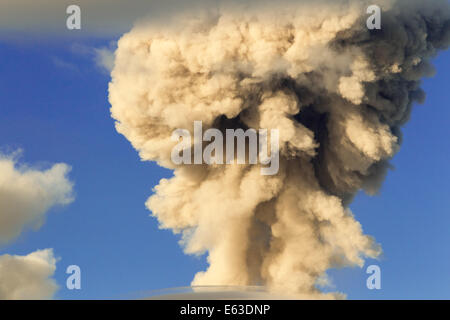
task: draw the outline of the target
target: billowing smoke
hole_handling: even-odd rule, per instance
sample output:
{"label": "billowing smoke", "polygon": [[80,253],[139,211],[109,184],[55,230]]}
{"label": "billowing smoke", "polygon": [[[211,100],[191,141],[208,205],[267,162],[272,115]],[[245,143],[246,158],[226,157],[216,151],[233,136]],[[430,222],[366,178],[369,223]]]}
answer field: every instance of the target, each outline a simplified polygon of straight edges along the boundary
{"label": "billowing smoke", "polygon": [[[377,257],[382,250],[371,237],[364,234],[348,207],[355,193],[362,189],[371,194],[376,193],[401,142],[401,126],[409,119],[412,103],[422,101],[425,95],[420,88],[420,78],[434,73],[428,61],[438,50],[447,48],[450,41],[450,16],[448,2],[399,0],[374,1],[314,1],[239,10],[226,9],[192,18],[179,18],[163,26],[142,22],[119,40],[109,91],[112,117],[116,120],[117,131],[124,135],[140,153],[141,158],[174,170],[174,177],[161,180],[146,204],[163,227],[182,234],[182,242],[187,254],[208,254],[209,268],[194,277],[193,285],[264,285],[274,292],[290,293],[300,298],[331,298],[336,295],[323,295],[316,287],[319,279],[323,280],[327,268],[362,265],[365,257]],[[259,165],[173,165],[170,152],[177,142],[171,140],[171,133],[179,127],[192,131],[194,121],[202,121],[204,128],[278,129],[280,133],[280,167],[277,175],[261,176]],[[368,30],[366,8],[375,3],[382,8],[381,30]]]}

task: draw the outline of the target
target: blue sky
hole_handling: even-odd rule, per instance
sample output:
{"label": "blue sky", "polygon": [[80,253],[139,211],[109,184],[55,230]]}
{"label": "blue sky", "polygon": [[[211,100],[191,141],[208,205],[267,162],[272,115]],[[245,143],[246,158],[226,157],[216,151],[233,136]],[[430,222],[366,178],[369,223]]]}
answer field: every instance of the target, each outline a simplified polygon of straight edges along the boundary
{"label": "blue sky", "polygon": [[[41,230],[24,232],[14,243],[0,249],[0,255],[5,253],[24,255],[37,249],[54,248],[55,255],[59,258],[55,278],[60,286],[55,298],[67,299],[118,298],[135,297],[146,291],[188,285],[196,272],[206,268],[205,258],[184,255],[177,242],[179,238],[168,231],[158,229],[156,219],[151,218],[144,204],[161,178],[172,176],[171,172],[152,163],[140,161],[137,153],[125,138],[118,134],[110,117],[107,96],[108,74],[97,67],[91,55],[78,52],[73,47],[97,48],[107,47],[112,39],[76,39],[21,42],[0,42],[0,150],[6,154],[22,148],[20,162],[47,169],[52,163],[63,162],[73,167],[69,177],[75,184],[76,200],[69,206],[52,210]],[[350,299],[435,298],[450,298],[450,234],[448,227],[450,223],[450,170],[448,166],[450,158],[450,112],[449,108],[450,53],[446,52],[434,60],[438,75],[422,82],[428,98],[424,104],[415,107],[411,121],[405,126],[403,146],[392,163],[396,169],[390,171],[379,195],[374,197],[359,194],[351,207],[366,233],[374,236],[383,247],[384,253],[380,260],[368,260],[364,268],[350,268],[329,271],[335,287],[330,289],[345,292]],[[78,264],[82,271],[82,290],[69,290],[65,288],[67,265]],[[379,264],[382,274],[382,289],[370,291],[366,287],[366,265]]]}

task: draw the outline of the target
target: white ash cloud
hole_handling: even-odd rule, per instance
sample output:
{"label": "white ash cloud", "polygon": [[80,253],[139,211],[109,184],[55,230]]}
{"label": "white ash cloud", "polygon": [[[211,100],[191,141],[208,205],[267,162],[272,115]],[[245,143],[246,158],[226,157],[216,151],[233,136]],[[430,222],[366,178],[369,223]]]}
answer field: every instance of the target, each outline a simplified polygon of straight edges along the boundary
{"label": "white ash cloud", "polygon": [[[365,9],[375,1],[342,0],[305,2],[239,10],[223,9],[217,13],[173,19],[165,25],[148,22],[139,24],[119,40],[109,93],[112,117],[116,120],[117,131],[124,135],[139,152],[141,158],[174,170],[174,178],[161,180],[146,204],[163,227],[181,233],[186,254],[208,254],[209,269],[194,276],[193,285],[264,285],[272,291],[295,295],[300,298],[325,298],[342,297],[338,294],[322,294],[315,285],[331,267],[362,266],[366,257],[377,257],[381,250],[372,237],[365,235],[347,206],[361,188],[372,195],[378,190],[389,167],[389,161],[398,150],[401,142],[401,126],[409,119],[412,104],[424,100],[419,80],[434,73],[429,61],[440,49],[446,49],[450,41],[450,16],[448,3],[444,1],[418,1],[394,0],[376,1],[382,8],[382,30],[367,30]],[[276,176],[260,176],[258,165],[202,165],[174,166],[169,155],[176,142],[171,140],[172,131],[179,128],[192,130],[193,121],[202,121],[204,128],[231,128],[278,129],[280,133],[280,169]]]}

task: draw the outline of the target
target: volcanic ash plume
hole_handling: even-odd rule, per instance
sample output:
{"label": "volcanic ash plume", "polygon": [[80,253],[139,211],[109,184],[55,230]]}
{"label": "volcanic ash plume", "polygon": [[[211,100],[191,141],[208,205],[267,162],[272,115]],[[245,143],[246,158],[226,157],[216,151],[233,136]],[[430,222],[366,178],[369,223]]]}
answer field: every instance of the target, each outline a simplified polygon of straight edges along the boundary
{"label": "volcanic ash plume", "polygon": [[[377,191],[389,166],[388,162],[398,150],[401,140],[400,128],[408,120],[413,102],[423,100],[424,94],[419,86],[421,77],[431,75],[433,70],[428,61],[438,50],[447,48],[450,41],[450,16],[447,1],[378,1],[382,10],[382,30],[369,30],[366,25],[367,9],[374,1],[318,1],[246,10],[222,10],[218,13],[177,20],[171,27],[141,23],[120,39],[109,89],[112,117],[117,120],[116,127],[140,153],[141,158],[175,170],[172,179],[162,179],[146,204],[162,226],[182,235],[182,242],[187,254],[208,254],[209,269],[194,276],[193,285],[264,285],[274,292],[290,293],[300,298],[332,298],[339,295],[321,293],[315,286],[329,268],[358,265],[362,267],[365,257],[377,257],[381,250],[371,237],[366,236],[348,208],[351,198],[362,188],[371,195]],[[179,128],[188,129],[192,134],[194,121],[202,121],[204,130],[214,128],[224,131],[229,128],[279,129],[280,167],[277,175],[265,176],[260,174],[261,165],[173,165],[170,152],[178,142],[171,140],[172,131]]]}

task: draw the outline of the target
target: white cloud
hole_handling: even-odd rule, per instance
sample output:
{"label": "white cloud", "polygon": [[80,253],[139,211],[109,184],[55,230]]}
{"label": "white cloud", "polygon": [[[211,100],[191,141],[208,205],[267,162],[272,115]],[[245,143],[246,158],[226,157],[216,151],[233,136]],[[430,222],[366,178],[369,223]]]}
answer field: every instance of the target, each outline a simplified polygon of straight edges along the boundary
{"label": "white cloud", "polygon": [[52,56],[51,59],[54,65],[59,68],[74,72],[78,72],[79,71],[77,66],[76,65],[66,61],[60,57]]}
{"label": "white cloud", "polygon": [[[20,151],[10,156],[0,156],[0,246],[14,239],[27,227],[37,229],[43,224],[47,212],[54,206],[68,204],[73,201],[72,190],[73,186],[67,177],[70,167],[62,163],[56,164],[47,170],[39,170],[17,165],[15,157]],[[0,299],[49,299],[53,296],[58,287],[52,277],[56,269],[56,260],[51,249],[36,251],[24,256],[4,254],[0,256]]]}
{"label": "white cloud", "polygon": [[96,65],[101,69],[109,73],[111,72],[114,66],[114,50],[110,48],[103,47],[101,48],[96,48],[94,49]]}
{"label": "white cloud", "polygon": [[61,163],[53,165],[50,169],[42,171],[24,167],[17,167],[15,158],[0,156],[0,245],[8,242],[14,239],[25,229],[29,227],[37,229],[43,224],[47,212],[53,207],[59,205],[66,205],[73,201],[72,190],[73,184],[68,180],[67,175],[70,170],[68,165]]}
{"label": "white cloud", "polygon": [[11,255],[7,254],[0,256],[0,300],[27,299],[48,299],[52,298],[58,287],[55,281],[51,279],[56,269],[56,260],[51,249],[45,249],[36,251],[25,256]]}
{"label": "white cloud", "polygon": [[117,41],[110,41],[108,45],[106,46],[96,48],[92,47],[79,43],[74,43],[71,47],[71,51],[72,53],[89,59],[93,61],[98,69],[105,73],[110,74],[114,66],[115,55],[115,51],[117,47]]}

